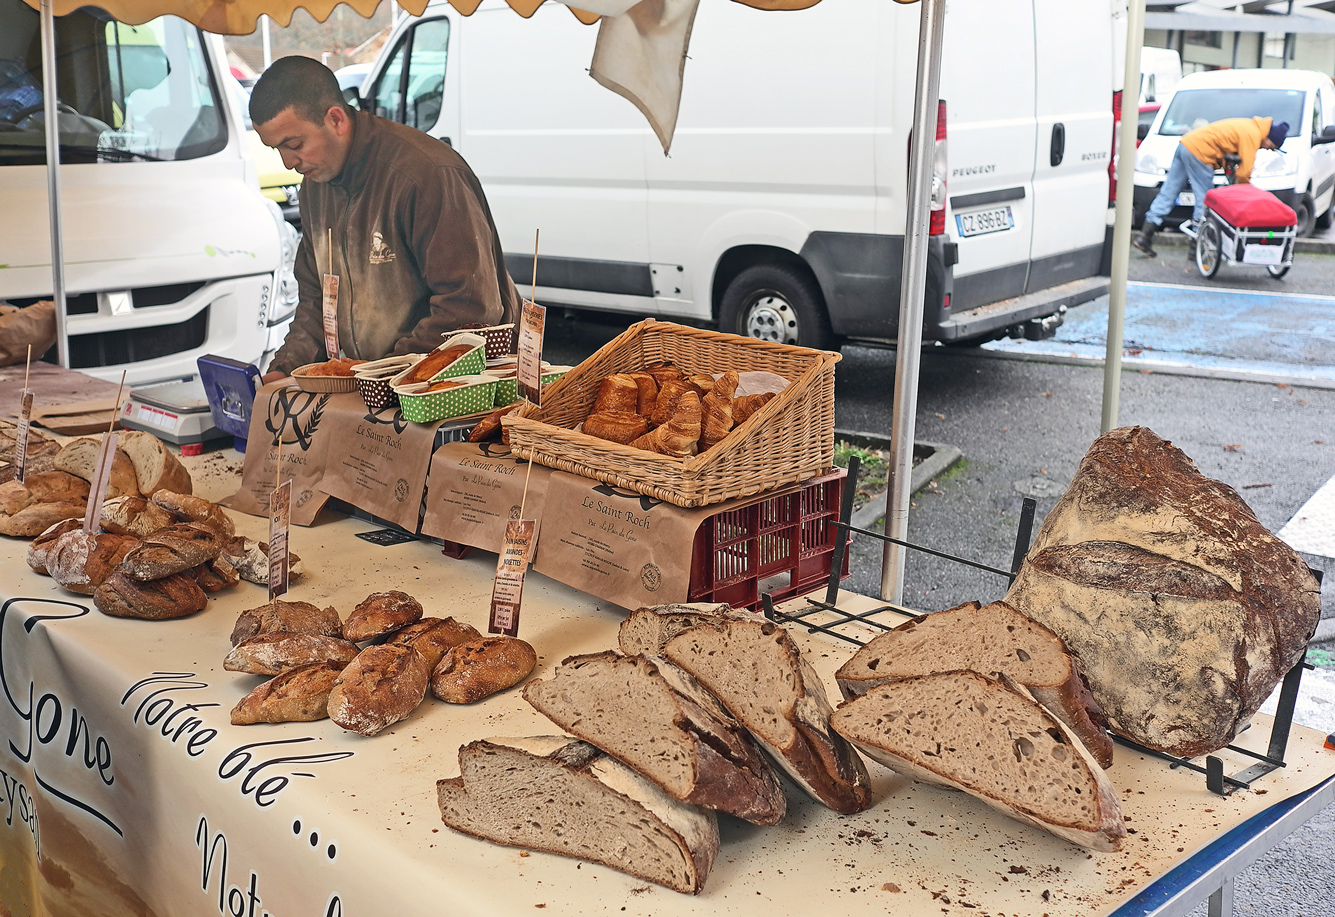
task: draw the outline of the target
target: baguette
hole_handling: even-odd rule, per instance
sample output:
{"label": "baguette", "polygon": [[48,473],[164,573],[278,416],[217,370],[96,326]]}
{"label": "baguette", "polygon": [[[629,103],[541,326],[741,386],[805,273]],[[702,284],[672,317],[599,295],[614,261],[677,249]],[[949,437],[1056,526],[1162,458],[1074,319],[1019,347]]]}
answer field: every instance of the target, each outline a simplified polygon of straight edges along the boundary
{"label": "baguette", "polygon": [[720,850],[716,815],[679,802],[629,768],[590,745],[560,737],[536,737],[524,739],[493,739],[473,742],[459,748],[460,777],[437,781],[437,799],[444,823],[455,830],[500,844],[582,858],[683,893],[699,893]]}
{"label": "baguette", "polygon": [[694,679],[664,661],[642,656],[626,657],[612,652],[566,658],[549,679],[531,681],[522,692],[525,700],[567,732],[604,750],[654,782],[675,799],[724,812],[758,825],[776,825],[786,812],[786,801],[775,774],[752,739]]}
{"label": "baguette", "polygon": [[994,680],[969,670],[915,676],[881,685],[842,705],[832,716],[831,725],[867,755],[915,780],[964,790],[1004,814],[1050,832],[1077,845],[1098,851],[1116,851],[1126,833],[1115,789],[1076,736],[1025,691],[1009,679]]}

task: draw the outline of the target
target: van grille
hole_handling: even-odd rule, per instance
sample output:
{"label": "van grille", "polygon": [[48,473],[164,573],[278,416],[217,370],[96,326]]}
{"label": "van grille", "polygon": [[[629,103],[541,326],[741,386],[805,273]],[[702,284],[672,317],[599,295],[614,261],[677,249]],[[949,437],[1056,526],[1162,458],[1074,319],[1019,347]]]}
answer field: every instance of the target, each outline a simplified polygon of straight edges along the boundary
{"label": "van grille", "polygon": [[132,300],[134,308],[141,308],[176,304],[184,300],[204,286],[204,282],[181,283],[151,287],[137,288],[132,291]]}
{"label": "van grille", "polygon": [[[209,307],[189,319],[178,324],[71,336],[69,343],[70,367],[77,369],[134,363],[160,358],[201,347],[207,339]],[[53,347],[48,357],[53,363],[56,358]]]}

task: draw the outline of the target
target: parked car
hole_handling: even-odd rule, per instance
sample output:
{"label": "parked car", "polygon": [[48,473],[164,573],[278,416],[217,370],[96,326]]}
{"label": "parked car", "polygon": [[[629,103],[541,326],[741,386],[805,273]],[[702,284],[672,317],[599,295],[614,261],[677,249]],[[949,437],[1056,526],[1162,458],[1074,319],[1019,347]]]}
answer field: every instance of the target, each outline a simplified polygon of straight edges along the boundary
{"label": "parked car", "polygon": [[[1134,200],[1135,222],[1139,226],[1162,183],[1182,135],[1193,129],[1222,119],[1261,116],[1290,124],[1287,138],[1279,151],[1258,150],[1251,177],[1252,184],[1270,191],[1296,211],[1299,236],[1309,235],[1315,227],[1330,227],[1335,199],[1335,83],[1321,72],[1277,69],[1200,72],[1185,76],[1162,107],[1139,148],[1136,163]],[[1194,196],[1188,191],[1181,194],[1167,221],[1174,224],[1190,217]],[[1221,168],[1215,173],[1215,185],[1227,183]]]}
{"label": "parked car", "polygon": [[[422,17],[404,19],[387,42],[360,92],[366,107],[451,143],[466,157],[484,185],[512,274],[526,291],[532,275],[534,230],[541,229],[537,295],[542,302],[707,323],[760,338],[825,347],[846,338],[893,340],[897,333],[918,22],[917,8],[871,0],[843,0],[777,16],[730,3],[702,3],[695,18],[674,146],[667,158],[639,111],[586,75],[597,31],[581,25],[561,5],[545,4],[525,23],[501,0],[487,0],[467,19],[439,0]],[[1101,270],[1107,231],[1114,106],[1121,60],[1113,51],[1126,14],[1123,0],[1025,0],[998,17],[990,0],[952,0],[947,17],[936,137],[924,336],[964,344],[1011,333],[1050,334],[1065,307],[1099,296],[1108,286]]]}
{"label": "parked car", "polygon": [[[58,130],[70,365],[91,374],[134,385],[195,376],[197,356],[210,353],[258,363],[283,340],[297,302],[292,270],[297,236],[276,205],[259,194],[237,110],[221,89],[228,72],[222,41],[175,17],[161,17],[139,25],[124,24],[89,6],[55,18],[55,39],[59,68]],[[37,90],[37,102],[0,111],[0,193],[8,232],[0,256],[0,299],[21,306],[53,296],[47,198],[39,14],[21,0],[0,0],[0,47],[18,55],[7,76]]]}
{"label": "parked car", "polygon": [[1159,102],[1140,105],[1138,113],[1137,148],[1148,134],[1159,111],[1163,107]]}

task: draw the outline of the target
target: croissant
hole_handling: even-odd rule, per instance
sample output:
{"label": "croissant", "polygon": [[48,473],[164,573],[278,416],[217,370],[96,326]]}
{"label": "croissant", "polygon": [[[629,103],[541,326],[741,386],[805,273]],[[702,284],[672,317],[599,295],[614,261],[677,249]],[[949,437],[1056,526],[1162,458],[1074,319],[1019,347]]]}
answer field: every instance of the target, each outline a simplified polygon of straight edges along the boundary
{"label": "croissant", "polygon": [[702,428],[699,447],[701,452],[707,451],[723,439],[733,427],[733,401],[739,379],[738,372],[730,370],[713,383],[711,390],[702,401]]}
{"label": "croissant", "polygon": [[740,426],[753,414],[758,411],[776,396],[776,392],[767,392],[763,393],[743,396],[735,398],[732,405],[734,426]]}
{"label": "croissant", "polygon": [[670,363],[660,361],[648,364],[644,371],[650,374],[661,388],[666,381],[684,379],[685,375],[681,369]]}
{"label": "croissant", "polygon": [[639,387],[635,379],[626,374],[616,374],[606,377],[600,382],[592,413],[621,412],[635,413],[638,407],[639,397]]}
{"label": "croissant", "polygon": [[694,390],[687,389],[678,402],[676,410],[666,422],[630,443],[634,447],[678,458],[686,458],[697,454],[702,423],[702,409],[699,397]]}
{"label": "croissant", "polygon": [[650,414],[651,423],[655,426],[660,426],[667,422],[677,410],[680,402],[686,393],[694,394],[698,401],[699,395],[687,382],[680,380],[669,380],[661,384],[654,408]]}
{"label": "croissant", "polygon": [[714,388],[715,382],[713,375],[705,373],[696,373],[691,375],[686,379],[702,396],[706,395]]}
{"label": "croissant", "polygon": [[617,411],[615,412],[601,412],[592,414],[584,421],[583,432],[589,435],[625,445],[646,433],[648,429],[648,419],[632,412]]}
{"label": "croissant", "polygon": [[656,403],[659,390],[659,385],[652,375],[646,372],[637,372],[627,374],[636,381],[639,392],[639,397],[636,412],[646,417],[650,416]]}

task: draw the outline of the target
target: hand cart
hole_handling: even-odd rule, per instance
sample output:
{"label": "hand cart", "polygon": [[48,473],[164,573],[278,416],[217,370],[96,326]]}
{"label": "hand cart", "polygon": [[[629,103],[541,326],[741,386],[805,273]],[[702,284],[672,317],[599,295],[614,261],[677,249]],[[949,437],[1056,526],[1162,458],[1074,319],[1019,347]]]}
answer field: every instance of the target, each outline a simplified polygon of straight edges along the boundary
{"label": "hand cart", "polygon": [[1197,230],[1195,261],[1200,274],[1207,278],[1214,277],[1223,261],[1264,265],[1271,277],[1282,278],[1292,265],[1296,231],[1296,216],[1293,210],[1271,193],[1250,184],[1231,184],[1211,189],[1205,196],[1205,213]]}

